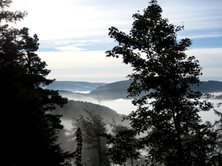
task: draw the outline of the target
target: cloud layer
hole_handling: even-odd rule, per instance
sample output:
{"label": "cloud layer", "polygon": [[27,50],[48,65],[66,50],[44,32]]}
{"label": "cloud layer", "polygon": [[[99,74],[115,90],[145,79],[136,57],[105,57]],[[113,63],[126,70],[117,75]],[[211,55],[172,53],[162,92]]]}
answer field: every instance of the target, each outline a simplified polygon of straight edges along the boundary
{"label": "cloud layer", "polygon": [[[40,45],[39,54],[42,58],[49,65],[48,68],[52,70],[50,76],[59,80],[76,80],[99,81],[114,81],[119,79],[123,79],[132,71],[129,67],[122,64],[120,60],[113,60],[113,58],[106,58],[104,52],[112,48],[116,43],[108,37],[108,27],[115,26],[126,33],[129,30],[133,21],[132,14],[136,13],[139,9],[141,13],[148,4],[148,0],[114,0],[112,1],[104,0],[14,0],[12,8],[27,11],[28,15],[25,19],[19,26],[24,26],[29,27],[31,34],[37,33],[40,39]],[[222,0],[216,0],[212,1],[206,0],[170,0],[172,1],[158,0],[163,10],[163,17],[169,19],[169,22],[178,25],[184,24],[185,28],[183,32],[178,34],[178,38],[188,37],[192,39],[193,44],[189,53],[195,55],[199,59],[204,72],[203,79],[216,79],[222,80],[221,52],[222,44]]]}

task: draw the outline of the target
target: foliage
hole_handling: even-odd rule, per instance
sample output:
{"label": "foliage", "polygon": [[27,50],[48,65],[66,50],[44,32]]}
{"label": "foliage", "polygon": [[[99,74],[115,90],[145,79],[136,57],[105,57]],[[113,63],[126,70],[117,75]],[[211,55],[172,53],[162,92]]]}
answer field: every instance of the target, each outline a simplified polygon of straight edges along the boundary
{"label": "foliage", "polygon": [[74,153],[76,161],[75,160],[76,166],[82,166],[82,161],[81,163],[82,158],[81,160],[82,146],[82,133],[80,128],[77,128],[76,135],[76,139],[77,145],[75,153]]}
{"label": "foliage", "polygon": [[[219,121],[218,119],[215,123],[217,134],[218,132],[217,139],[216,152],[217,152],[213,159],[214,160],[218,161],[218,166],[221,162],[222,164],[222,113],[220,111],[214,110],[215,112],[215,114],[219,116]],[[221,103],[219,103],[218,106],[219,108],[221,105]]]}
{"label": "foliage", "polygon": [[62,165],[65,157],[66,153],[61,150],[59,144],[57,144],[57,133],[63,127],[60,123],[60,116],[51,114],[57,104],[61,106],[66,103],[66,99],[59,96],[57,91],[43,89],[42,87],[49,84],[53,81],[46,78],[50,71],[46,69],[46,63],[42,61],[35,52],[38,50],[39,43],[37,35],[29,36],[28,28],[19,29],[13,26],[16,22],[21,20],[27,13],[18,11],[13,12],[8,10],[12,0],[0,0],[0,79],[0,102],[2,110],[1,111],[1,125],[5,129],[1,130],[4,135],[3,140],[6,146],[2,148],[2,152],[4,155],[3,159],[8,165],[25,166],[27,165],[56,166]]}
{"label": "foliage", "polygon": [[149,160],[152,165],[187,166],[197,166],[212,165],[210,158],[214,150],[216,134],[211,129],[211,123],[205,124],[201,122],[201,117],[197,114],[201,111],[207,111],[212,108],[212,104],[206,101],[200,101],[201,93],[197,91],[192,90],[191,87],[199,83],[199,79],[201,68],[195,57],[186,55],[185,51],[191,44],[191,40],[187,38],[179,40],[177,38],[177,32],[183,30],[183,26],[176,26],[169,23],[167,19],[163,19],[161,15],[162,11],[156,0],[151,0],[150,5],[144,10],[142,14],[139,12],[133,15],[134,21],[128,35],[114,27],[109,28],[109,36],[117,41],[118,45],[111,50],[106,52],[108,57],[117,57],[122,56],[123,62],[132,66],[134,72],[128,76],[132,82],[128,90],[130,96],[134,97],[133,104],[139,107],[137,110],[131,113],[128,117],[131,121],[132,127],[139,133],[147,133],[147,136],[143,138],[143,144],[149,148],[148,155]]}
{"label": "foliage", "polygon": [[131,165],[133,165],[133,159],[138,159],[140,154],[138,150],[139,141],[136,137],[136,133],[131,129],[127,128],[129,127],[121,126],[115,126],[114,131],[113,130],[114,135],[107,135],[109,148],[108,151],[108,155],[109,153],[110,157],[114,164],[118,164],[121,165],[127,161],[127,159],[130,159],[131,161]]}
{"label": "foliage", "polygon": [[104,135],[106,132],[106,128],[105,124],[102,119],[102,117],[98,114],[94,114],[89,111],[86,111],[88,115],[88,116],[85,117],[81,116],[80,117],[77,122],[76,126],[80,128],[82,132],[83,141],[83,145],[82,156],[83,154],[82,160],[82,164],[85,164],[91,166],[97,165],[98,166],[106,166],[110,165],[108,160],[107,155],[106,138],[105,140]]}

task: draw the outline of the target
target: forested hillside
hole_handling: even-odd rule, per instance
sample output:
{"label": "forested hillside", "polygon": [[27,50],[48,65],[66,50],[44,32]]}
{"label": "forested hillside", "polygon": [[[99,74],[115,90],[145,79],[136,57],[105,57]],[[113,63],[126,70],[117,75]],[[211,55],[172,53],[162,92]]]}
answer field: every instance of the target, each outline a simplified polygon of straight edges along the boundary
{"label": "forested hillside", "polygon": [[93,90],[100,86],[107,84],[105,83],[95,83],[80,81],[56,81],[51,84],[46,86],[47,89],[61,90],[75,92],[79,91],[80,92],[88,92]]}
{"label": "forested hillside", "polygon": [[[73,82],[71,85],[69,82],[64,82],[60,85],[60,82],[56,82],[53,86],[49,87],[55,90],[60,90],[60,94],[61,94],[69,98],[79,98],[80,100],[86,98],[91,98],[103,100],[109,100],[120,99],[120,98],[124,99],[128,99],[133,98],[128,96],[128,94],[127,89],[128,89],[131,82],[132,81],[126,80],[122,80],[124,81],[119,81],[105,84],[103,83],[96,84],[96,86],[92,86],[87,90],[92,89],[87,93],[85,93],[86,88],[82,88],[85,86],[85,83],[77,82],[78,83]],[[191,88],[196,91],[199,91],[204,94],[205,93],[222,93],[222,82],[220,81],[201,81],[199,85],[195,85]],[[218,99],[222,98],[220,94],[219,95],[215,97]],[[61,86],[64,85],[68,84],[69,88],[65,87]],[[77,91],[78,93],[75,92]]]}
{"label": "forested hillside", "polygon": [[[114,99],[123,98],[127,98],[128,94],[127,89],[128,89],[131,82],[132,81],[126,80],[122,81],[116,82],[113,83],[104,85],[99,87],[95,89],[90,92],[90,95],[95,96],[95,97],[98,96],[104,99]],[[207,93],[222,92],[222,82],[218,81],[201,81],[199,85],[194,85],[192,88],[193,90],[202,92],[203,93]]]}
{"label": "forested hillside", "polygon": [[87,111],[92,113],[95,114],[99,114],[107,124],[115,123],[120,124],[126,123],[128,125],[130,124],[126,121],[122,122],[124,115],[121,115],[109,108],[98,104],[95,104],[88,102],[79,101],[69,100],[67,104],[66,104],[61,108],[62,107],[57,107],[55,111],[55,114],[59,114],[63,116],[61,117],[66,120],[71,120],[75,121],[76,120],[82,115],[82,116],[86,116],[87,115]]}

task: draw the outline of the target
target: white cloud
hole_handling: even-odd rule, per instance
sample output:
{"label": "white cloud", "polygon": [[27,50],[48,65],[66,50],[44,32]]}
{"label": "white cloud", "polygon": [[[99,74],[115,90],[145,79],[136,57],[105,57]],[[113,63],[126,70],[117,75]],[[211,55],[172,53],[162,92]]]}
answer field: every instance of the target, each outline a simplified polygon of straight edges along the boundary
{"label": "white cloud", "polygon": [[[51,69],[50,78],[55,78],[58,80],[74,80],[97,81],[103,81],[107,82],[121,80],[125,79],[128,74],[132,73],[132,69],[127,65],[123,64],[121,58],[117,59],[115,58],[107,57],[103,51],[81,51],[71,50],[73,51],[57,52],[39,52],[40,57],[48,64],[48,68]],[[222,80],[222,70],[221,66],[222,62],[221,57],[222,48],[208,48],[204,49],[189,49],[186,54],[195,56],[200,62],[202,69],[203,75],[200,79],[211,79]]]}
{"label": "white cloud", "polygon": [[[138,10],[142,11],[148,4],[147,0],[115,0],[111,1],[105,0],[66,0],[62,1],[58,0],[14,0],[13,4],[14,8],[28,11],[28,15],[22,23],[21,25],[29,27],[32,33],[38,33],[40,40],[55,40],[75,38],[83,38],[103,36],[103,41],[108,33],[108,28],[111,26],[117,26],[120,30],[127,31],[131,27],[132,21],[132,14],[136,13]],[[193,29],[222,28],[222,23],[218,20],[222,20],[222,3],[217,0],[213,3],[206,0],[199,0],[195,1],[189,0],[185,1],[181,0],[176,0],[170,1],[158,0],[163,10],[164,17],[169,18],[169,21],[178,25],[184,24],[186,29]]]}
{"label": "white cloud", "polygon": [[201,49],[191,49],[187,51],[187,54],[190,55],[195,56],[198,61],[199,59],[199,63],[202,68],[202,72],[203,74],[201,78],[205,80],[210,80],[208,79],[215,80],[222,80],[222,66],[221,68],[222,61],[222,57],[221,59],[222,53],[222,48],[203,48]]}
{"label": "white cloud", "polygon": [[132,16],[130,16],[128,10],[121,10],[121,7],[117,8],[111,8],[108,6],[104,5],[103,8],[99,8],[96,6],[101,5],[96,2],[92,5],[87,5],[87,3],[81,3],[81,0],[67,0],[63,1],[57,0],[14,0],[14,6],[20,9],[28,11],[28,14],[24,21],[20,24],[24,26],[30,27],[31,32],[38,33],[41,40],[49,40],[69,38],[82,38],[99,35],[107,35],[109,27],[113,25],[117,25],[124,28],[126,24],[130,23],[128,19]]}
{"label": "white cloud", "polygon": [[202,34],[189,35],[188,37],[188,35],[186,36],[182,35],[178,36],[178,39],[190,38],[191,39],[202,39],[211,38],[218,37],[222,37],[222,32],[209,32],[211,33],[203,34]]}
{"label": "white cloud", "polygon": [[203,68],[202,72],[203,74],[202,76],[203,80],[215,80],[222,81],[222,68]]}
{"label": "white cloud", "polygon": [[[40,39],[40,48],[49,48],[60,50],[60,52],[39,52],[39,54],[47,63],[52,71],[49,76],[60,80],[97,79],[95,78],[107,80],[108,78],[119,79],[124,78],[130,71],[129,67],[121,63],[121,59],[106,58],[104,53],[106,50],[100,52],[94,51],[86,51],[85,45],[107,44],[113,45],[113,40],[109,39],[108,34],[108,27],[115,26],[126,33],[131,27],[132,21],[132,15],[138,10],[142,11],[148,4],[148,0],[115,0],[111,1],[105,0],[53,0],[14,0],[13,5],[13,9],[25,10],[28,11],[28,15],[19,25],[29,27],[31,34],[37,33]],[[186,30],[195,30],[212,28],[206,33],[192,33],[192,38],[204,38],[221,36],[221,33],[213,30],[222,28],[222,0],[216,0],[212,1],[206,0],[174,0],[170,1],[158,0],[163,10],[163,17],[169,18],[169,22],[177,25],[184,24]],[[200,60],[200,63],[206,76],[219,76],[221,72],[221,48],[215,49],[209,49],[192,49],[187,52],[194,55]]]}
{"label": "white cloud", "polygon": [[193,48],[195,49],[191,49],[186,51],[188,55],[192,55],[196,57],[196,59],[198,59],[201,65],[201,66],[206,67],[216,68],[217,67],[221,67],[222,61],[222,57],[221,59],[222,53],[222,48]]}
{"label": "white cloud", "polygon": [[[123,1],[115,0],[111,1],[105,0],[98,0],[94,1],[90,0],[63,0],[65,1],[57,0],[14,0],[13,6],[19,9],[28,11],[28,15],[22,24],[30,28],[33,33],[38,33],[41,40],[49,39],[53,39],[86,37],[100,35],[107,35],[109,26],[116,26],[120,29],[124,30],[129,28],[131,26],[132,20],[131,16],[138,10],[142,11],[148,4],[147,0],[121,0]],[[160,0],[159,2],[163,10],[164,17],[169,18],[169,21],[174,23],[177,25],[184,23],[186,29],[222,28],[222,24],[220,20],[222,19],[222,2],[216,0],[213,2],[205,0],[198,0],[194,1],[190,0],[185,1],[183,0],[178,0],[168,1]]]}
{"label": "white cloud", "polygon": [[109,82],[115,80],[115,81],[120,80],[126,79],[126,76],[132,72],[129,66],[122,63],[121,59],[111,58],[106,57],[105,53],[100,51],[69,51],[64,52],[39,52],[39,56],[48,64],[47,68],[51,70],[51,73],[49,74],[49,78],[55,78],[58,80],[73,80],[94,81],[98,81]]}
{"label": "white cloud", "polygon": [[222,28],[222,24],[220,20],[222,20],[222,1],[220,0],[208,1],[210,0],[194,0],[196,1],[191,0],[187,0],[185,1],[181,0],[167,1],[161,0],[160,3],[162,6],[164,17],[169,18],[169,22],[178,25],[184,24],[186,30],[207,29],[213,28],[214,29],[218,29]]}

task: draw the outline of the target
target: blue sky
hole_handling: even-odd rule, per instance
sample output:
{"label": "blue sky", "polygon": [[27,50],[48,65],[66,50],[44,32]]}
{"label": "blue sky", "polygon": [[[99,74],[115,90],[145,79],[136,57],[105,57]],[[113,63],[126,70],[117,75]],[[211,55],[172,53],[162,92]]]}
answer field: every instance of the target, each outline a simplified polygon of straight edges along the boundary
{"label": "blue sky", "polygon": [[[131,68],[122,63],[121,59],[109,58],[105,57],[105,51],[110,50],[115,44],[113,40],[108,37],[108,28],[114,26],[123,31],[128,32],[133,21],[132,15],[139,10],[141,11],[146,8],[149,2],[148,0],[64,0],[14,0],[12,8],[27,11],[28,15],[25,18],[19,25],[29,27],[31,35],[35,33],[39,36],[40,42],[40,48],[38,52],[39,56],[48,64],[48,67],[51,71],[49,77],[58,80],[65,80],[101,82],[111,82],[126,79],[127,74],[131,73]],[[163,18],[167,18],[169,22],[178,25],[184,24],[185,30],[178,34],[178,38],[189,37],[192,41],[192,45],[187,52],[190,55],[194,55],[200,62],[203,74],[200,80],[222,80],[222,0],[158,0],[159,3],[163,10]]]}

